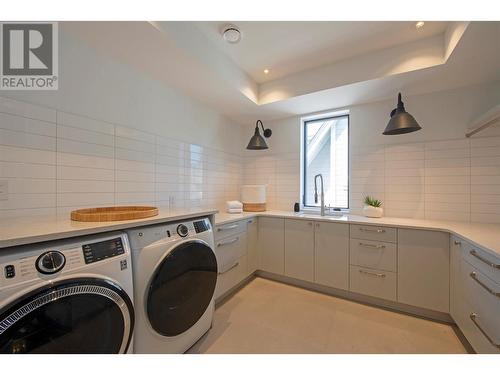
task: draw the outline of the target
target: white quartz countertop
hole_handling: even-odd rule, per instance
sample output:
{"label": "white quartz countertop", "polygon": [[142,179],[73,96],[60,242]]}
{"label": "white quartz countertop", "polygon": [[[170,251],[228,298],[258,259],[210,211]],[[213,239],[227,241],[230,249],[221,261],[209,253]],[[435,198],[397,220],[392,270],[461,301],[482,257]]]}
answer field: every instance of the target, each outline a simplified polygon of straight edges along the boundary
{"label": "white quartz countertop", "polygon": [[70,220],[69,215],[63,217],[49,216],[39,216],[4,219],[0,219],[0,248],[73,237],[78,236],[131,228],[215,214],[215,225],[222,225],[237,221],[261,216],[355,224],[378,225],[405,228],[435,230],[447,232],[454,234],[491,253],[496,256],[500,256],[500,224],[470,223],[447,221],[385,217],[381,218],[368,218],[356,215],[330,216],[322,217],[318,215],[285,211],[245,212],[241,214],[218,213],[217,209],[184,209],[170,210],[164,207],[159,207],[159,215],[149,218],[134,220],[107,222],[78,222]]}
{"label": "white quartz countertop", "polygon": [[354,224],[379,225],[401,228],[434,230],[447,232],[456,235],[485,250],[496,256],[500,256],[500,224],[472,223],[419,219],[397,218],[393,217],[369,218],[362,216],[349,214],[341,216],[321,216],[314,214],[298,213],[286,211],[266,211],[253,213],[247,212],[240,214],[218,213],[215,216],[215,224],[221,225],[241,220],[260,216],[310,220]]}
{"label": "white quartz countertop", "polygon": [[14,246],[73,237],[78,236],[131,228],[191,218],[212,215],[219,211],[215,209],[182,209],[170,210],[164,207],[159,207],[159,214],[153,217],[142,219],[121,221],[101,222],[82,222],[72,221],[67,214],[65,217],[57,216],[36,216],[4,219],[0,219],[0,248],[4,248]]}

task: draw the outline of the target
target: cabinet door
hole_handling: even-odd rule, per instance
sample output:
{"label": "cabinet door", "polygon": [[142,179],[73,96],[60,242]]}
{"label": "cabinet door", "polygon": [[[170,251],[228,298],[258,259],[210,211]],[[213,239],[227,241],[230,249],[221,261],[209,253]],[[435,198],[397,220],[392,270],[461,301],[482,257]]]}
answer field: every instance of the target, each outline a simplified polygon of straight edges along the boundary
{"label": "cabinet door", "polygon": [[247,270],[247,274],[249,275],[255,272],[258,268],[258,229],[257,218],[253,218],[248,220],[247,221],[247,266],[248,266]]}
{"label": "cabinet door", "polygon": [[461,239],[455,236],[451,236],[450,243],[450,314],[456,322],[458,314],[459,308],[459,301],[457,301],[461,298],[460,275],[461,245]]}
{"label": "cabinet door", "polygon": [[420,230],[398,229],[398,302],[442,312],[449,312],[449,277],[450,261],[449,234],[441,232]]}
{"label": "cabinet door", "polygon": [[284,274],[284,219],[280,218],[262,217],[258,219],[258,236],[259,268],[264,271],[282,275]]}
{"label": "cabinet door", "polygon": [[285,221],[285,275],[291,277],[298,279],[312,282],[314,279],[314,229],[312,221],[300,220],[293,220],[289,219]]}
{"label": "cabinet door", "polygon": [[314,282],[335,288],[347,290],[349,277],[349,225],[345,224],[320,222],[315,224],[315,273]]}

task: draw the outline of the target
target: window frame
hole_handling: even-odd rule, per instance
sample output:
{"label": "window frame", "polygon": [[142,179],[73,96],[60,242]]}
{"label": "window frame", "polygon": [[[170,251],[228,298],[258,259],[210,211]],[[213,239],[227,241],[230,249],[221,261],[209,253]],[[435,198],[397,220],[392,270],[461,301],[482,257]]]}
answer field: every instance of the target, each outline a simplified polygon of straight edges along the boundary
{"label": "window frame", "polygon": [[343,212],[349,212],[350,208],[350,162],[351,164],[350,155],[350,115],[348,111],[338,113],[328,113],[307,117],[301,119],[301,164],[301,177],[300,181],[301,185],[300,188],[301,194],[300,205],[301,209],[312,210],[319,210],[320,206],[310,205],[306,205],[307,185],[306,177],[307,175],[307,164],[306,160],[307,154],[307,124],[313,122],[342,118],[347,118],[347,161],[348,165],[347,172],[347,208],[331,207],[334,208],[338,208]]}

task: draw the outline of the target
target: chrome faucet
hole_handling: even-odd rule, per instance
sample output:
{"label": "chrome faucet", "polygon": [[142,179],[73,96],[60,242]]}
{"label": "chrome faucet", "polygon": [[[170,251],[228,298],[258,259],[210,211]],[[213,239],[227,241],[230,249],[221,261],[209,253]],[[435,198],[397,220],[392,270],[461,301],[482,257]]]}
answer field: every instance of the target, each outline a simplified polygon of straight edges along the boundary
{"label": "chrome faucet", "polygon": [[320,208],[321,216],[325,216],[325,211],[324,192],[324,187],[323,178],[322,174],[316,174],[314,178],[314,186],[315,190],[314,197],[315,203],[318,203],[318,199],[317,180],[319,176],[321,183],[321,197],[320,195],[321,200],[321,204]]}

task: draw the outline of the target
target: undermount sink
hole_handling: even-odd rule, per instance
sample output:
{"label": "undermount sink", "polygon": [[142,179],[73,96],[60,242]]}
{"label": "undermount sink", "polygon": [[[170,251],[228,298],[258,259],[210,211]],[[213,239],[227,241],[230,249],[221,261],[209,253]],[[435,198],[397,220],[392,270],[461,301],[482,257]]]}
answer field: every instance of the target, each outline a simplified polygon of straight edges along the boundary
{"label": "undermount sink", "polygon": [[311,216],[318,217],[336,219],[342,218],[346,216],[347,215],[343,212],[336,212],[328,213],[323,216],[321,216],[319,212],[315,211],[303,211],[299,212],[296,212],[294,215],[298,217],[307,217]]}

